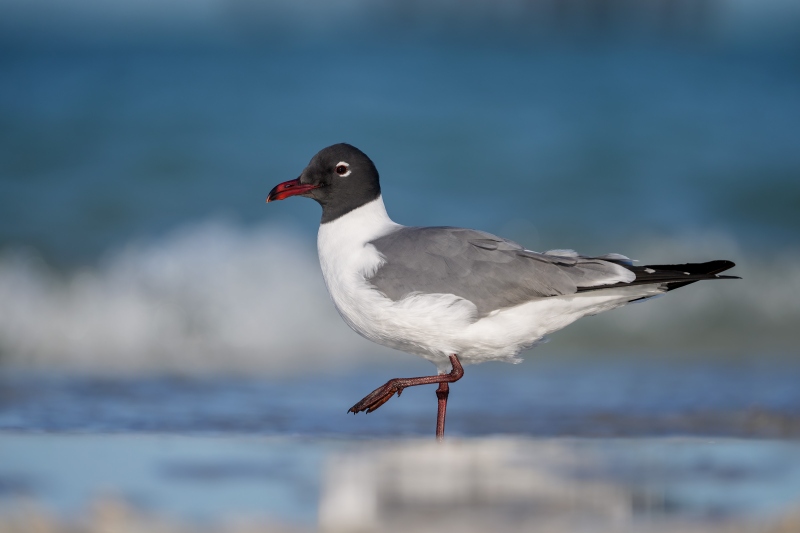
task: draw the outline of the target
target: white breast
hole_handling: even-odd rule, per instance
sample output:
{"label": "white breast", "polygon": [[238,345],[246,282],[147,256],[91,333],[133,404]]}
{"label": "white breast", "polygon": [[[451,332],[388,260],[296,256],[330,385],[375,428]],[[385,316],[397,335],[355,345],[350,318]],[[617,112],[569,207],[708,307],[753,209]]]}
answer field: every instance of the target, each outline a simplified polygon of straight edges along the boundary
{"label": "white breast", "polygon": [[389,219],[381,197],[333,221],[321,225],[318,236],[318,249],[322,273],[330,295],[339,313],[349,326],[363,336],[377,343],[427,358],[443,369],[449,365],[448,355],[459,351],[458,335],[465,327],[474,322],[476,310],[473,304],[451,294],[412,295],[397,302],[390,300],[367,282],[386,260],[369,242],[403,227]]}

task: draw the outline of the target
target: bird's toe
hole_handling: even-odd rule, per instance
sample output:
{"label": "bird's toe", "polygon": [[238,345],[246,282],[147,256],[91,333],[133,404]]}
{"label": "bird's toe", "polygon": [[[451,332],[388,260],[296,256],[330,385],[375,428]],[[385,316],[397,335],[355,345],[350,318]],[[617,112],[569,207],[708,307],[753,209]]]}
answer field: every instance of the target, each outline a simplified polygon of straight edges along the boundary
{"label": "bird's toe", "polygon": [[395,382],[395,380],[391,380],[384,385],[376,389],[361,400],[348,410],[348,412],[356,413],[364,411],[370,413],[376,410],[394,396],[395,392],[399,395],[402,390]]}

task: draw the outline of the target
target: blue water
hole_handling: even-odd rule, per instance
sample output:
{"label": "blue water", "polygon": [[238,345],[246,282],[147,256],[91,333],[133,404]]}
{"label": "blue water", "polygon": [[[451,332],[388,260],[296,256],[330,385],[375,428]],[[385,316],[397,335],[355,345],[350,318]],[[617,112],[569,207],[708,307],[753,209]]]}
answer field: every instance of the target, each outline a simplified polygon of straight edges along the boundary
{"label": "blue water", "polygon": [[297,176],[317,149],[345,140],[364,149],[378,163],[389,213],[403,223],[467,225],[497,232],[510,229],[535,248],[588,247],[591,252],[623,247],[637,237],[684,235],[713,228],[758,251],[797,246],[800,160],[795,144],[800,136],[800,74],[797,49],[742,50],[673,44],[577,46],[494,42],[479,45],[441,40],[417,42],[388,37],[370,42],[284,42],[252,48],[118,47],[39,49],[7,47],[0,57],[0,222],[0,247],[30,246],[56,265],[90,262],[104,251],[132,239],[156,236],[178,225],[225,213],[247,225],[263,221],[313,232],[318,219],[318,207],[302,200],[264,207],[265,193],[277,182]]}
{"label": "blue water", "polygon": [[[677,362],[668,358],[550,357],[533,358],[518,366],[497,363],[467,368],[465,378],[452,386],[448,417],[448,432],[456,436],[475,437],[501,434],[537,437],[672,436],[791,438],[800,436],[800,391],[796,385],[800,376],[800,365],[794,358],[768,358],[735,362],[700,360]],[[165,433],[208,435],[249,434],[272,436],[290,435],[309,438],[424,437],[433,433],[436,411],[434,387],[412,387],[369,416],[346,414],[347,408],[390,378],[429,374],[428,363],[341,369],[335,372],[308,370],[305,374],[278,378],[208,377],[55,377],[9,375],[1,378],[0,431],[26,432]]]}
{"label": "blue water", "polygon": [[[709,375],[728,372],[734,360],[791,359],[798,346],[800,263],[800,48],[796,39],[778,39],[784,24],[769,16],[748,31],[748,18],[723,1],[688,26],[665,18],[662,32],[647,37],[649,11],[609,4],[611,20],[594,11],[551,12],[541,6],[519,14],[472,7],[451,21],[435,6],[402,12],[392,2],[374,12],[356,5],[350,15],[294,11],[276,4],[232,15],[240,38],[219,38],[220,20],[189,37],[175,20],[171,39],[151,32],[142,18],[104,34],[98,19],[63,19],[58,31],[46,32],[49,16],[25,17],[23,8],[2,8],[26,33],[0,24],[0,364],[16,391],[31,371],[56,392],[76,386],[67,375],[115,376],[123,382],[131,376],[176,375],[190,379],[245,374],[273,383],[277,376],[339,376],[368,362],[392,358],[345,328],[326,297],[313,248],[320,208],[302,199],[264,205],[265,194],[278,182],[295,177],[319,148],[343,140],[359,146],[377,162],[390,215],[404,224],[469,226],[495,232],[534,249],[575,248],[584,253],[622,252],[645,264],[731,258],[742,281],[693,285],[657,301],[586,320],[556,335],[543,354],[578,353],[584,358],[564,384],[603,372],[611,354],[660,354],[709,362]],[[645,363],[608,363],[633,382],[652,371]],[[353,14],[353,30],[332,38],[315,24],[330,22],[336,28]],[[720,381],[711,388],[737,410],[733,389]],[[59,422],[74,430],[95,423],[111,430],[101,419]],[[462,433],[505,431],[511,424],[480,430],[464,425]],[[565,32],[557,38],[544,29],[548,21]],[[133,391],[161,382],[132,380]],[[594,20],[595,30],[581,34],[581,24]],[[257,39],[245,29],[271,29]],[[664,393],[651,402],[673,405]],[[519,431],[535,433],[537,425],[521,425]]]}
{"label": "blue water", "polygon": [[[213,369],[263,367],[321,356],[321,351],[367,355],[375,351],[342,329],[323,289],[313,248],[320,207],[302,199],[264,205],[265,194],[277,183],[297,176],[317,149],[344,140],[363,148],[378,164],[388,211],[401,224],[471,226],[514,239],[532,249],[573,248],[585,253],[621,252],[646,264],[726,258],[735,261],[743,282],[697,285],[635,311],[568,329],[560,341],[573,350],[693,350],[746,354],[796,351],[800,302],[790,290],[799,283],[800,177],[800,48],[686,41],[682,39],[573,41],[508,38],[499,33],[471,40],[446,34],[421,38],[391,32],[340,40],[282,37],[253,44],[4,44],[0,57],[0,269],[0,350],[7,361],[33,366],[194,368],[214,360]],[[280,334],[304,319],[319,325],[318,334],[296,343]],[[259,364],[265,345],[274,347],[268,361]]]}

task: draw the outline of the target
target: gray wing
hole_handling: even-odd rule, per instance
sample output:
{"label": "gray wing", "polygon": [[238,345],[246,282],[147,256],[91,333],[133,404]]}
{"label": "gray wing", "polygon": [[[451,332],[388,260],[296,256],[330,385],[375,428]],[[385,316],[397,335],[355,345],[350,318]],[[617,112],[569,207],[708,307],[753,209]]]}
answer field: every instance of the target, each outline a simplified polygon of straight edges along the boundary
{"label": "gray wing", "polygon": [[559,250],[543,253],[526,250],[516,243],[480,231],[448,227],[406,227],[371,242],[387,261],[368,281],[386,296],[396,301],[411,293],[443,293],[456,295],[474,303],[482,317],[497,309],[514,306],[538,298],[576,293],[581,288],[633,281],[635,275],[621,264],[630,261],[623,256],[611,255],[594,258],[578,256],[575,252]]}

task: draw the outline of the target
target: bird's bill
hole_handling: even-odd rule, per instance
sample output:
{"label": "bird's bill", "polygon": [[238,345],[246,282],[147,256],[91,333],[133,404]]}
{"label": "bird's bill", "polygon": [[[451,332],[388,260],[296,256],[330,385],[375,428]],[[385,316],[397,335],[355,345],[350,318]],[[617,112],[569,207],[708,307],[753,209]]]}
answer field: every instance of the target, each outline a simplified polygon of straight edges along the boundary
{"label": "bird's bill", "polygon": [[302,195],[314,189],[319,188],[319,185],[305,184],[300,184],[300,178],[287,181],[279,184],[272,189],[268,195],[266,201],[268,203],[272,201],[282,200],[292,196]]}

